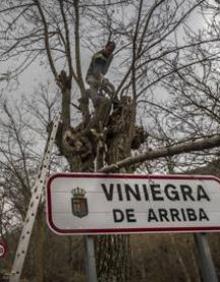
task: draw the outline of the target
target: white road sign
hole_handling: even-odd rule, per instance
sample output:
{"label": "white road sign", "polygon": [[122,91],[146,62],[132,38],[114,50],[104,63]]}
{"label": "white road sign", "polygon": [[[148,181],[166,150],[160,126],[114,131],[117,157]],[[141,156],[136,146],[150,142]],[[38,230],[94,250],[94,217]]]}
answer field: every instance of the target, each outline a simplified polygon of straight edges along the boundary
{"label": "white road sign", "polygon": [[130,233],[167,232],[211,232],[220,231],[220,179],[212,176],[164,175],[105,174],[73,173],[75,174],[54,174],[49,178],[47,186],[47,219],[49,227],[55,232],[59,234],[95,234]]}
{"label": "white road sign", "polygon": [[0,258],[4,257],[6,255],[7,249],[6,243],[4,241],[0,241]]}

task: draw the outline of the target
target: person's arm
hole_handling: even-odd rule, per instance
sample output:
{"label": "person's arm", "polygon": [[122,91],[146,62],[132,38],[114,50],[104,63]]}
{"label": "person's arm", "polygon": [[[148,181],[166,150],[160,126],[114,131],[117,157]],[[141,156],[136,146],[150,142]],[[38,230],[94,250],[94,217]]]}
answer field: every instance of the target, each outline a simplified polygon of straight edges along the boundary
{"label": "person's arm", "polygon": [[113,58],[113,55],[109,55],[111,56],[106,60],[105,66],[103,72],[104,76],[108,71],[108,70]]}

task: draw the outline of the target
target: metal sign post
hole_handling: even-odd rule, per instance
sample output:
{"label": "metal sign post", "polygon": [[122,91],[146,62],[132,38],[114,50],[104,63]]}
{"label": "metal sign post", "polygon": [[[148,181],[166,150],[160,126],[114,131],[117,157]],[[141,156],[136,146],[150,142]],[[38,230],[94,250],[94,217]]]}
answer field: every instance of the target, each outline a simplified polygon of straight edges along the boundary
{"label": "metal sign post", "polygon": [[202,280],[202,281],[207,282],[218,282],[218,280],[214,264],[212,258],[210,250],[205,233],[201,233],[199,234],[195,234],[194,238],[196,243],[198,254],[199,266],[201,275],[203,279]]}
{"label": "metal sign post", "polygon": [[87,281],[90,282],[97,282],[96,264],[95,259],[94,241],[94,240],[93,236],[85,236],[85,240],[86,258],[86,269]]}

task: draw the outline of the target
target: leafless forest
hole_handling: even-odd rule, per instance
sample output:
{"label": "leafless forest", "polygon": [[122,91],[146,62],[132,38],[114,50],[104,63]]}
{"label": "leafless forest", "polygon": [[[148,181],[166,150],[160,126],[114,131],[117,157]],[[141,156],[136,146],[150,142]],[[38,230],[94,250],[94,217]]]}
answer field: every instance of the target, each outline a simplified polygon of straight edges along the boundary
{"label": "leafless forest", "polygon": [[[9,251],[6,257],[0,260],[0,271],[10,273],[23,221],[32,191],[33,184],[42,160],[45,145],[51,130],[55,113],[60,110],[62,114],[62,122],[59,126],[54,149],[50,164],[49,173],[65,171],[92,172],[96,170],[103,172],[137,172],[169,174],[180,173],[211,174],[220,176],[219,162],[220,128],[220,86],[219,82],[220,68],[220,2],[216,0],[39,0],[0,0],[0,133],[0,177],[4,182],[0,189],[0,237],[7,241]],[[196,282],[201,280],[194,238],[193,234],[156,234],[142,235],[97,236],[95,243],[98,280],[102,282],[134,282],[139,281],[166,282],[171,281]],[[60,237],[52,233],[46,225],[44,200],[43,196],[36,220],[22,276],[23,281],[40,282],[85,282],[85,252],[83,236]],[[114,108],[109,100],[95,109],[87,95],[86,72],[92,55],[101,49],[109,39],[116,42],[113,62],[106,77],[114,84],[119,104]],[[220,278],[220,238],[217,233],[207,235],[217,272]],[[35,87],[29,88],[36,76],[35,67],[46,77]],[[66,140],[67,133],[71,133],[71,147]]]}

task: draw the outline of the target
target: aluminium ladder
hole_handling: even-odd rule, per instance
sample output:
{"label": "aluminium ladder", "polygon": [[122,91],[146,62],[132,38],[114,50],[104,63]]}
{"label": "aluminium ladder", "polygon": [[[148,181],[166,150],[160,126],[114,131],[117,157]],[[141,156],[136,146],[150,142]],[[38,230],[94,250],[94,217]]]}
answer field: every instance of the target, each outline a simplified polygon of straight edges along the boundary
{"label": "aluminium ladder", "polygon": [[60,120],[61,120],[61,115],[59,112],[54,119],[52,130],[48,142],[47,142],[43,158],[42,165],[39,170],[39,173],[36,180],[32,191],[32,195],[30,200],[28,209],[25,220],[23,224],[23,228],[20,236],[19,241],[14,260],[10,277],[10,282],[19,282],[23,267],[24,262],[27,252],[29,244],[32,231],[37,213],[38,208],[41,198],[47,174],[51,156],[54,143]]}

